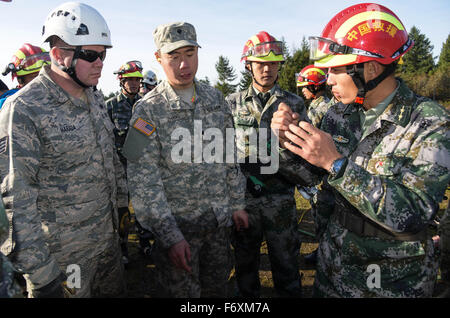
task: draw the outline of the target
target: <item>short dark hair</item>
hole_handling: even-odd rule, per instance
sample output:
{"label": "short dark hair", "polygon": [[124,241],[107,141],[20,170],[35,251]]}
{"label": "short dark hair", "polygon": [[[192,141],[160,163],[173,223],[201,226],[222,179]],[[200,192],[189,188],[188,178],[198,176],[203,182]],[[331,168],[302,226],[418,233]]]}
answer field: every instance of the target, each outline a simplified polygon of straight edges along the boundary
{"label": "short dark hair", "polygon": [[9,90],[9,89],[5,83],[0,79],[0,91],[5,91]]}

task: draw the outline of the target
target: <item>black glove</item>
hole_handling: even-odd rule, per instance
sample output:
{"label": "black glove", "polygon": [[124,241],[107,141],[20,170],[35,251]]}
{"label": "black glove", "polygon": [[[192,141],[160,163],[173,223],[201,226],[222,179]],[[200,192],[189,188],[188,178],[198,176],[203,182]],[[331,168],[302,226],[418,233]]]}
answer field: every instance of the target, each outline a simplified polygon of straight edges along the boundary
{"label": "black glove", "polygon": [[66,277],[62,272],[59,276],[48,284],[38,289],[33,290],[33,296],[36,298],[64,298],[64,292],[63,283],[66,279]]}

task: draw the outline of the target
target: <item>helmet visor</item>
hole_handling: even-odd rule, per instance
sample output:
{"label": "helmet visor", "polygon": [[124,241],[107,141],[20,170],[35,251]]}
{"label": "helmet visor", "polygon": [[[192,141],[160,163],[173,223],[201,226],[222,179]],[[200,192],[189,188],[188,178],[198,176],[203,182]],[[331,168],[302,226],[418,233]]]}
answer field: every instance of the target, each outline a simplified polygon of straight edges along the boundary
{"label": "helmet visor", "polygon": [[128,72],[133,71],[137,71],[141,72],[143,70],[142,63],[139,61],[135,60],[127,63],[125,69],[124,67],[124,71]]}
{"label": "helmet visor", "polygon": [[253,47],[252,47],[247,51],[246,56],[263,57],[268,56],[272,51],[274,55],[283,55],[283,45],[281,41],[275,41],[271,42],[265,42],[258,44]]}
{"label": "helmet visor", "polygon": [[20,64],[16,67],[17,72],[18,71],[22,70],[27,72],[36,70],[40,69],[43,65],[51,63],[50,62],[50,57],[48,52],[43,52],[41,53],[35,54],[28,57],[22,60]]}
{"label": "helmet visor", "polygon": [[330,39],[319,37],[309,37],[310,47],[310,59],[314,61],[320,60],[326,57],[331,55],[342,54],[351,54],[371,57],[376,58],[384,58],[384,56],[376,53],[350,47],[345,45],[341,45],[337,43]]}

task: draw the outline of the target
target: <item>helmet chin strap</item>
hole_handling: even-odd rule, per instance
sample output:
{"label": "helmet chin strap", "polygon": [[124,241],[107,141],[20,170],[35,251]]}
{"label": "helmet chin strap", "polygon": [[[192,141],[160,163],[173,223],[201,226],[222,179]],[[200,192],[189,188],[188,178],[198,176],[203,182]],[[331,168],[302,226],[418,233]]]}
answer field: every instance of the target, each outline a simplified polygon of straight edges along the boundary
{"label": "helmet chin strap", "polygon": [[376,87],[388,76],[392,74],[395,70],[395,63],[392,63],[386,66],[382,73],[377,77],[371,80],[366,83],[364,79],[364,63],[358,63],[360,64],[347,65],[347,74],[350,75],[358,90],[357,97],[356,95],[355,103],[358,104],[363,105],[367,92],[374,89]]}
{"label": "helmet chin strap", "polygon": [[252,76],[253,81],[258,85],[265,88],[270,88],[274,86],[277,81],[279,77],[278,73],[277,72],[277,77],[273,83],[274,84],[268,85],[264,85],[259,83],[254,75],[251,61],[249,64],[250,66],[250,70],[249,70]]}
{"label": "helmet chin strap", "polygon": [[125,87],[125,84],[124,86],[121,79],[120,83],[120,87],[130,96],[135,97],[138,93],[139,92],[135,93],[132,93],[128,91]]}
{"label": "helmet chin strap", "polygon": [[79,85],[84,88],[88,88],[92,86],[90,86],[85,84],[78,78],[76,73],[75,68],[78,58],[79,53],[81,49],[81,46],[77,46],[74,53],[70,67],[67,67],[63,65],[57,63],[57,65],[60,69],[66,73]]}

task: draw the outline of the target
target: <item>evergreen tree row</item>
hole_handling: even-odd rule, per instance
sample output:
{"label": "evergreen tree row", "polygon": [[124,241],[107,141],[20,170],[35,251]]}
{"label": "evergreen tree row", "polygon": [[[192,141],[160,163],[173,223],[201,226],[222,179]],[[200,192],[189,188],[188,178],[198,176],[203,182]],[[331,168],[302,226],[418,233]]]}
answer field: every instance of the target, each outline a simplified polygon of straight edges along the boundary
{"label": "evergreen tree row", "polygon": [[[420,95],[432,98],[448,108],[450,107],[450,33],[443,45],[439,57],[432,56],[433,47],[430,41],[417,27],[413,26],[409,33],[410,38],[414,40],[415,44],[411,50],[403,56],[403,63],[398,65],[396,75],[404,80],[413,91]],[[299,48],[292,48],[290,51],[283,38],[282,39],[285,50],[285,62],[282,67],[279,76],[278,83],[282,89],[298,94],[296,83],[296,75],[303,68],[312,63],[309,59],[309,42],[303,37]],[[235,69],[231,66],[228,57],[220,56],[218,61],[215,66],[218,75],[218,80],[214,86],[222,92],[226,96],[238,90],[240,91],[248,88],[252,81],[251,74],[245,70],[240,72],[240,81],[236,84],[237,75]],[[209,83],[209,79],[205,78],[203,81]]]}

